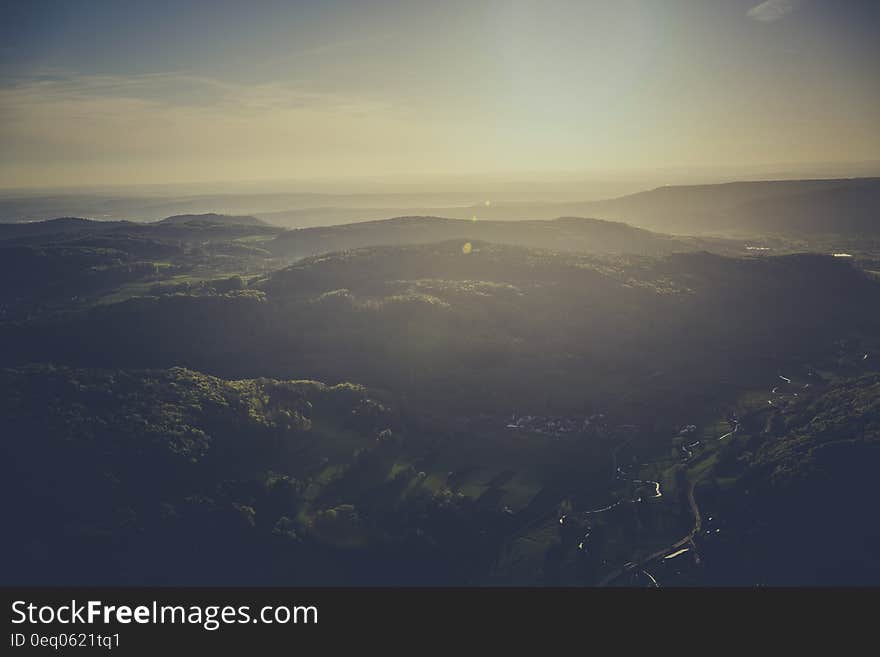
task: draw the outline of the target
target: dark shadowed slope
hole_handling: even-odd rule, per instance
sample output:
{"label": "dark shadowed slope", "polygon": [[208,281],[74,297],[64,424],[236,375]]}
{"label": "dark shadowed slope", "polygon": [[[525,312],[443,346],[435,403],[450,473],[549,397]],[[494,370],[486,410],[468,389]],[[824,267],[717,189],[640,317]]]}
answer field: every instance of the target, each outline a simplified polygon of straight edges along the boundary
{"label": "dark shadowed slope", "polygon": [[832,347],[834,340],[855,329],[876,333],[878,284],[840,258],[817,256],[736,259],[703,253],[680,254],[664,258],[589,256],[473,242],[470,254],[456,240],[439,244],[375,247],[307,259],[228,294],[148,296],[71,315],[2,325],[0,362],[17,365],[41,359],[61,363],[115,367],[163,367],[181,365],[232,378],[266,375],[282,378],[306,377],[329,381],[352,380],[397,392],[437,412],[508,412],[526,408],[550,412],[617,406],[630,415],[681,412],[722,384],[775,369],[788,356],[800,358]]}
{"label": "dark shadowed slope", "polygon": [[[338,506],[328,498],[316,500],[320,472],[329,459],[346,468],[357,450],[360,458],[351,469],[353,477],[389,454],[390,445],[378,445],[378,437],[397,429],[392,408],[368,396],[366,389],[351,384],[328,386],[312,381],[225,381],[181,368],[153,371],[97,371],[36,366],[15,370],[0,370],[0,450],[5,498],[17,500],[9,520],[18,540],[0,545],[0,582],[96,584],[267,583],[337,583],[345,579],[355,556],[367,561],[355,576],[369,583],[407,574],[400,559],[415,561],[425,581],[451,575],[443,566],[449,559],[439,547],[420,556],[401,554],[402,536],[413,530],[387,512],[379,520],[379,510],[362,523],[352,507]],[[351,554],[375,536],[376,550]],[[369,513],[362,499],[358,500],[361,517]],[[412,495],[412,507],[426,496]]]}
{"label": "dark shadowed slope", "polygon": [[880,579],[880,529],[876,521],[875,479],[880,462],[880,376],[875,373],[838,381],[816,397],[804,392],[785,408],[767,408],[744,423],[736,442],[727,446],[715,466],[716,480],[728,482],[724,487],[710,486],[699,492],[710,512],[724,519],[726,540],[707,542],[705,554],[710,584],[819,585],[839,585],[876,586]]}

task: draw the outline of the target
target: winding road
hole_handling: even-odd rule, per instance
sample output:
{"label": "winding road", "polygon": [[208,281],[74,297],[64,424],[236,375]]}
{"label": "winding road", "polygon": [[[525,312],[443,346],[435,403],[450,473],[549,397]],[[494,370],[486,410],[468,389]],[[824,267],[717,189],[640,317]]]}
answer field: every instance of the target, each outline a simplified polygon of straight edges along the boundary
{"label": "winding road", "polygon": [[[696,552],[696,546],[693,538],[700,533],[702,525],[702,517],[694,495],[696,481],[689,480],[687,495],[688,503],[694,519],[694,525],[689,533],[671,545],[661,549],[636,562],[630,562],[606,576],[596,585],[600,587],[608,585],[623,575],[637,569],[642,569],[650,563],[656,560],[667,556],[681,550],[687,545],[695,550],[695,558],[699,563],[699,556]],[[717,440],[721,441],[738,432],[740,424],[738,420],[734,420],[733,430],[725,434]]]}
{"label": "winding road", "polygon": [[603,587],[609,585],[621,576],[634,570],[643,570],[648,564],[669,554],[681,549],[687,545],[695,549],[694,537],[699,534],[702,526],[701,514],[694,495],[695,481],[689,481],[687,496],[689,506],[694,518],[694,526],[688,534],[676,542],[655,552],[636,562],[631,562],[612,572],[600,581],[596,586]]}

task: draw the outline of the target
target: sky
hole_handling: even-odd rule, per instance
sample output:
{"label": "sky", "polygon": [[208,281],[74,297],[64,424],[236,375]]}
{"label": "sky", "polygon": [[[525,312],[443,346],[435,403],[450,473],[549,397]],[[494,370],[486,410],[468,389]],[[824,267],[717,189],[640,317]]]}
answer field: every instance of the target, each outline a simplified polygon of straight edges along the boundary
{"label": "sky", "polygon": [[449,0],[438,2],[386,0],[258,1],[0,1],[0,188],[375,176],[581,173],[608,175],[629,171],[726,167],[756,168],[779,164],[880,162],[880,3],[873,0]]}

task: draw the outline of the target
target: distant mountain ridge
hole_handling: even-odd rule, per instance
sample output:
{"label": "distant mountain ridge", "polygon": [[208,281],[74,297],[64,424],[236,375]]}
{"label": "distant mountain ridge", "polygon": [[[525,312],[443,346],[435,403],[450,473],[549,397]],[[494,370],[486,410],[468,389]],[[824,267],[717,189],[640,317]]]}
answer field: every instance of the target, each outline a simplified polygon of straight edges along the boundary
{"label": "distant mountain ridge", "polygon": [[802,234],[880,234],[880,178],[859,179],[737,182],[717,185],[663,187],[618,198],[585,204],[591,214],[664,231],[693,233],[714,232],[797,235]]}
{"label": "distant mountain ridge", "polygon": [[0,223],[0,243],[32,243],[46,240],[65,241],[98,234],[119,236],[124,235],[172,241],[212,241],[233,239],[252,233],[265,234],[270,236],[283,230],[254,217],[209,214],[205,215],[178,215],[156,222],[149,223],[125,221],[104,221],[74,217],[66,217],[42,221],[14,223]]}
{"label": "distant mountain ridge", "polygon": [[271,225],[267,222],[251,215],[229,215],[213,213],[206,213],[202,214],[189,214],[169,216],[157,222],[159,224],[189,224],[222,225],[253,225],[266,226]]}
{"label": "distant mountain ridge", "polygon": [[[311,255],[315,252],[380,244],[415,243],[402,233],[428,231],[433,235],[424,241],[448,239],[461,236],[463,226],[468,226],[467,234],[478,239],[508,243],[527,243],[527,239],[541,239],[535,245],[545,248],[656,252],[658,232],[670,244],[681,235],[809,237],[825,234],[848,238],[880,235],[880,178],[855,178],[851,179],[751,181],[701,185],[667,186],[606,200],[577,202],[493,202],[447,207],[305,207],[267,213],[239,214],[176,214],[152,223],[89,220],[69,218],[53,220],[66,222],[65,231],[122,226],[185,227],[189,229],[234,227],[293,228],[293,233],[280,236],[274,246],[283,255]],[[0,238],[18,232],[30,235],[56,231],[59,225],[42,222],[19,222],[12,224],[0,223]],[[547,222],[560,217],[593,217],[589,232],[596,233],[588,239],[581,235],[586,223],[573,232],[563,224],[538,229],[536,222]],[[617,230],[594,222],[629,224],[629,231]],[[376,242],[376,235],[393,228],[388,235]],[[340,244],[326,245],[330,233]],[[632,231],[637,228],[656,232],[652,235]],[[383,223],[393,216],[397,224]],[[409,225],[401,225],[400,218],[407,218]],[[634,242],[622,246],[623,237]],[[294,234],[301,246],[293,247]],[[528,231],[544,233],[527,237]],[[353,228],[356,223],[369,228]]]}
{"label": "distant mountain ridge", "polygon": [[[348,197],[340,194],[274,195],[209,195],[176,200],[159,197],[148,199],[107,198],[88,203],[77,196],[18,198],[0,198],[0,225],[25,222],[25,218],[60,216],[67,213],[83,216],[134,220],[139,223],[275,226],[290,228],[322,227],[402,216],[437,216],[452,219],[488,221],[548,220],[565,216],[590,217],[626,223],[662,233],[797,236],[815,234],[846,236],[879,235],[880,231],[876,218],[880,210],[880,178],[876,177],[832,179],[764,180],[692,185],[671,185],[602,200],[562,201],[549,192],[546,200],[517,200],[516,194],[493,198],[491,194],[384,195]],[[171,214],[157,222],[153,218]]]}
{"label": "distant mountain ridge", "polygon": [[111,231],[124,226],[130,222],[112,221],[99,221],[77,217],[61,217],[54,219],[30,222],[12,223],[0,223],[0,240],[6,240],[42,237],[84,234],[95,232]]}
{"label": "distant mountain ridge", "polygon": [[880,178],[746,181],[713,184],[664,186],[619,197],[593,201],[575,201],[497,202],[454,207],[412,208],[378,208],[327,207],[300,208],[282,212],[258,213],[260,217],[274,224],[292,227],[303,227],[371,221],[394,215],[432,215],[465,220],[475,217],[481,221],[511,221],[548,220],[564,216],[591,217],[620,222],[664,233],[685,234],[777,235],[832,234],[847,236],[880,234],[876,218],[880,210]]}

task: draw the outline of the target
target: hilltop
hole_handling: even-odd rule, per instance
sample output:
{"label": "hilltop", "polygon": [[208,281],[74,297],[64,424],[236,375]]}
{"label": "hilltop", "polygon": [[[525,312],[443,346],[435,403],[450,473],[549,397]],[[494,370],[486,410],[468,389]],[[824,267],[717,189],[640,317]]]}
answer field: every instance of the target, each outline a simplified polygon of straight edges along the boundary
{"label": "hilltop", "polygon": [[323,253],[370,246],[423,244],[454,239],[473,240],[570,252],[597,253],[623,253],[653,255],[715,247],[725,249],[734,246],[721,240],[710,242],[655,233],[623,223],[578,217],[562,217],[550,220],[519,221],[515,222],[453,219],[433,216],[412,216],[334,226],[296,229],[281,234],[264,246],[277,255],[291,259]]}
{"label": "hilltop", "polygon": [[183,224],[191,226],[197,225],[208,226],[224,226],[237,225],[260,226],[269,226],[270,224],[263,220],[253,216],[247,215],[229,215],[213,213],[206,213],[204,214],[187,214],[170,216],[156,222],[163,225],[167,224],[178,225]]}

